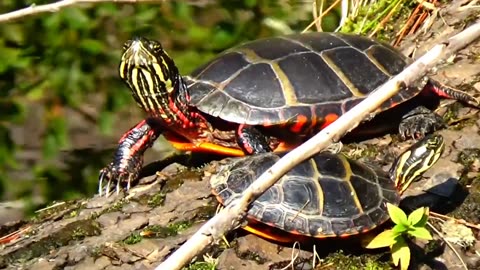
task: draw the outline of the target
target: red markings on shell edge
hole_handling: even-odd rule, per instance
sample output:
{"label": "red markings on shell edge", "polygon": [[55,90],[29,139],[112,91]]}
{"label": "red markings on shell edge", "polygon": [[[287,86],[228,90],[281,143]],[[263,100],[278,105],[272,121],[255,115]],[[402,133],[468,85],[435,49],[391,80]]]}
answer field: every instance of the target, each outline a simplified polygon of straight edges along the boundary
{"label": "red markings on shell edge", "polygon": [[272,126],[274,125],[271,120],[270,118],[264,117],[263,120],[263,126],[268,127],[268,126]]}
{"label": "red markings on shell edge", "polygon": [[330,113],[331,114],[327,114],[324,118],[323,125],[322,123],[321,129],[325,128],[326,127],[332,123],[340,117],[336,114]]}
{"label": "red markings on shell edge", "polygon": [[[294,229],[287,231],[279,228],[273,223],[269,222],[265,222],[259,221],[256,217],[248,216],[247,218],[248,222],[247,226],[241,228],[253,234],[266,239],[282,243],[292,243],[296,241],[308,241],[308,239],[317,239],[338,238],[345,239],[357,235],[366,233],[372,230],[378,226],[374,226],[366,228],[362,228],[359,230],[354,230],[337,233],[332,232],[329,234],[324,234],[321,232],[312,235],[304,233]],[[221,200],[218,201],[222,202]]]}
{"label": "red markings on shell edge", "polygon": [[295,123],[290,127],[290,130],[295,133],[299,133],[302,132],[303,128],[308,121],[308,118],[304,115],[298,115],[297,114]]}

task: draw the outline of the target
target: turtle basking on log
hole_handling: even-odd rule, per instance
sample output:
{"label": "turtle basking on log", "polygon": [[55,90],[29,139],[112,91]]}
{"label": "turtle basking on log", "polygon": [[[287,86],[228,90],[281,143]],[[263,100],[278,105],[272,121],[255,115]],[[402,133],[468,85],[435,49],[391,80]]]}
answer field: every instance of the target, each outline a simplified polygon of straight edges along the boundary
{"label": "turtle basking on log", "polygon": [[[392,77],[402,71],[409,64],[409,59],[389,45],[362,36],[336,33],[306,33],[260,39],[227,50],[188,76],[181,76],[173,60],[157,41],[139,38],[126,42],[119,70],[121,78],[125,81],[138,105],[146,111],[148,116],[122,136],[112,162],[100,172],[100,191],[104,181],[111,182],[129,187],[131,181],[136,179],[143,164],[143,154],[162,133],[178,150],[214,153],[229,156],[240,156],[272,151],[276,152],[287,151],[298,145],[331,123]],[[375,135],[392,128],[398,128],[401,136],[421,138],[444,125],[442,118],[426,108],[438,106],[439,97],[450,98],[474,105],[479,104],[474,97],[431,80],[423,80],[414,86],[404,88],[377,109],[377,116],[354,129],[350,135],[357,136],[364,134]]]}

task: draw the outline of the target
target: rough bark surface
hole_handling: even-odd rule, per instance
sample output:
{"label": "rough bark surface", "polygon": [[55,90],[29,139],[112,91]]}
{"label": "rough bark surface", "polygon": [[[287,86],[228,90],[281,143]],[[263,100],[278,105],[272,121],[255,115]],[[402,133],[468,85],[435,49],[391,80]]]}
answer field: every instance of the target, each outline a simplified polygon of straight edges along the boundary
{"label": "rough bark surface", "polygon": [[[106,197],[97,197],[63,203],[42,212],[33,220],[16,222],[0,227],[0,236],[21,229],[26,229],[18,238],[0,247],[0,268],[21,269],[151,269],[182,244],[207,219],[216,213],[217,201],[210,195],[209,182],[202,177],[204,173],[201,169],[188,169],[173,165],[162,170],[161,174],[143,179],[142,184],[132,189],[129,193]],[[442,158],[425,176],[425,180],[415,183],[409,191],[410,197],[405,201],[415,204],[427,204],[445,210],[450,206],[455,216],[476,224],[480,223],[480,184],[479,180],[480,156],[480,123],[477,110],[451,104],[438,110],[450,121],[449,128],[440,132],[445,137],[447,148]],[[276,245],[252,235],[237,231],[229,235],[230,247],[222,242],[204,252],[218,259],[217,269],[280,269],[287,266],[295,256],[295,269],[312,269],[313,252],[311,244],[301,250]],[[479,8],[462,8],[463,1],[455,1],[435,19],[430,29],[425,33],[421,32],[403,43],[403,49],[409,54],[417,47],[415,55],[421,55],[423,51],[442,39],[460,30],[480,15]],[[449,63],[444,64],[432,78],[479,96],[480,86],[480,41],[463,50]],[[387,168],[393,157],[413,142],[398,142],[395,135],[347,146],[350,155],[357,155],[368,161],[379,163]],[[462,269],[459,261],[447,247],[435,256],[416,255],[415,260],[426,269],[436,269],[440,265],[449,269]],[[448,179],[460,179],[459,184],[465,195],[460,202],[424,192]],[[474,250],[480,250],[478,241],[473,247],[465,249],[457,247],[470,269],[480,269],[480,254],[475,254]],[[321,269],[340,269],[339,262],[326,258]],[[329,243],[321,241],[316,242],[316,249],[324,259],[328,252],[321,252]],[[449,193],[448,189],[433,193]],[[375,150],[364,156],[365,150]],[[480,236],[477,229],[475,236],[478,240]],[[384,256],[383,261],[388,262],[388,256]],[[371,258],[379,258],[380,253]]]}

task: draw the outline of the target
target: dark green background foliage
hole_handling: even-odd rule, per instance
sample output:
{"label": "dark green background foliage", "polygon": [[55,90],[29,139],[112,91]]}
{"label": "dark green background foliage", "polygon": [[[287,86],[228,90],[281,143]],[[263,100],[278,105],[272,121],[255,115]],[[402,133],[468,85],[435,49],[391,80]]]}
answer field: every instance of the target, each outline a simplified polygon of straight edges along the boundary
{"label": "dark green background foliage", "polygon": [[[58,199],[67,199],[95,192],[99,169],[109,161],[118,138],[126,129],[118,130],[119,122],[127,128],[141,119],[117,116],[123,111],[122,116],[141,115],[127,89],[117,76],[117,68],[121,53],[122,44],[131,37],[138,35],[160,40],[165,48],[174,58],[182,73],[186,74],[223,50],[246,40],[294,31],[300,31],[312,21],[311,1],[267,1],[247,0],[239,1],[225,0],[221,1],[199,1],[207,4],[198,5],[188,4],[183,1],[149,4],[120,4],[106,3],[80,7],[67,8],[55,13],[46,13],[0,24],[0,102],[1,106],[0,125],[0,198],[6,199],[27,198],[34,201],[39,198],[43,201]],[[53,1],[31,1],[1,0],[0,12],[5,13],[33,4],[45,4]]]}

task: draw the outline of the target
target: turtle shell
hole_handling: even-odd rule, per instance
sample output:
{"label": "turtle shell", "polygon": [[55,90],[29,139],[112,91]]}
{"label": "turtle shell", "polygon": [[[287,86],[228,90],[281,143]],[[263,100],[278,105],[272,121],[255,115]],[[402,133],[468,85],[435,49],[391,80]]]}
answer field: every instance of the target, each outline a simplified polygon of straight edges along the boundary
{"label": "turtle shell", "polygon": [[[398,205],[400,201],[400,196],[388,174],[381,170],[347,158],[342,155],[335,155],[328,153],[321,153],[296,166],[250,205],[248,212],[248,220],[259,222],[295,234],[318,238],[345,236],[362,233],[370,230],[389,219],[386,207],[387,202]],[[227,163],[219,166],[217,173],[213,175],[210,181],[212,187],[212,191],[223,205],[227,205],[236,198],[260,175],[272,166],[281,157],[277,154],[271,153],[264,153],[243,158],[232,159]]]}
{"label": "turtle shell", "polygon": [[[252,125],[276,125],[294,121],[300,115],[304,119],[309,119],[320,126],[328,124],[364,99],[367,95],[404,69],[408,62],[407,58],[390,46],[363,36],[334,33],[308,33],[274,37],[253,41],[231,49],[223,53],[185,78],[191,99],[191,104],[206,114],[236,123]],[[378,111],[386,110],[411,98],[421,91],[418,86],[400,92],[382,105]]]}

